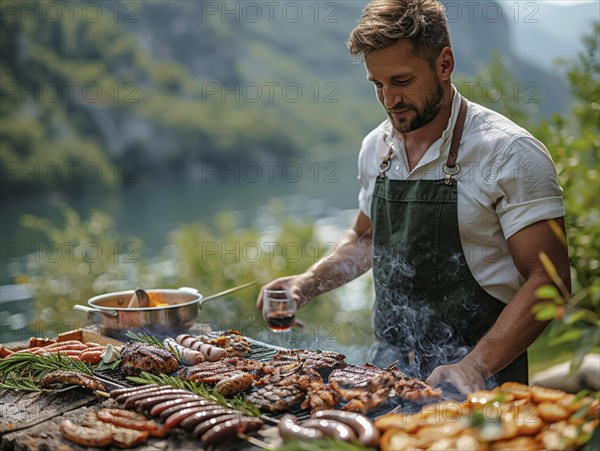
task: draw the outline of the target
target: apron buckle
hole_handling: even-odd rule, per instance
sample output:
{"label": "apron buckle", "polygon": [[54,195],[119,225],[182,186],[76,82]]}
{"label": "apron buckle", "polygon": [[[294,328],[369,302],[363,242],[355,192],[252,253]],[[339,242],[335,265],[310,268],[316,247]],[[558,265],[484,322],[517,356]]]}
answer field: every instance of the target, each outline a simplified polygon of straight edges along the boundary
{"label": "apron buckle", "polygon": [[452,183],[452,177],[456,175],[460,172],[460,166],[457,164],[451,168],[444,164],[442,167],[442,171],[444,175],[444,184],[449,185],[453,184]]}
{"label": "apron buckle", "polygon": [[383,174],[389,169],[391,165],[391,161],[387,160],[384,160],[380,165],[380,173]]}
{"label": "apron buckle", "polygon": [[391,160],[393,156],[393,150],[394,149],[390,148],[386,156],[382,161],[380,165],[380,175],[384,175],[390,167],[391,165]]}

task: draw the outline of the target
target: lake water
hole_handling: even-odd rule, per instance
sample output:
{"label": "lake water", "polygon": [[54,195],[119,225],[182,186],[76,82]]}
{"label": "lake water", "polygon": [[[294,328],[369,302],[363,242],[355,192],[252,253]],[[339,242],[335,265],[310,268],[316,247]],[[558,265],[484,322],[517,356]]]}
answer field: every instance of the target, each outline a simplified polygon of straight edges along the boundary
{"label": "lake water", "polygon": [[[240,226],[267,230],[277,222],[270,207],[274,202],[283,207],[287,215],[302,221],[315,221],[320,242],[337,242],[343,231],[350,226],[356,214],[359,187],[356,177],[356,156],[350,155],[344,158],[293,164],[273,172],[273,178],[267,171],[270,165],[262,165],[264,172],[258,180],[256,167],[231,165],[217,168],[210,181],[201,174],[184,180],[140,180],[122,189],[102,192],[90,190],[79,193],[53,193],[4,199],[2,206],[1,236],[2,240],[2,285],[15,283],[14,276],[25,271],[25,256],[36,251],[36,246],[43,245],[49,238],[23,227],[19,219],[26,214],[47,218],[57,225],[61,224],[60,207],[69,206],[79,212],[84,219],[95,209],[108,213],[114,220],[114,229],[126,236],[134,236],[142,239],[143,247],[140,254],[143,260],[157,256],[168,242],[168,234],[186,223],[194,222],[213,226],[215,217],[221,212],[235,212]],[[340,350],[340,343],[334,342],[328,343],[328,330],[314,331],[309,325],[303,332],[265,337],[271,342],[286,346]],[[372,300],[356,294],[363,293],[366,281],[362,278],[336,291],[335,300],[343,300],[344,309],[351,319],[353,309],[359,309]],[[356,362],[364,361],[369,337],[362,337],[344,350]],[[210,172],[214,173],[215,167],[211,165]]]}
{"label": "lake water", "polygon": [[1,211],[2,269],[0,277],[0,284],[13,283],[14,275],[24,270],[25,255],[36,252],[47,238],[22,226],[21,217],[26,214],[47,218],[57,225],[61,224],[60,206],[69,206],[79,212],[86,219],[92,210],[101,210],[113,218],[115,229],[124,236],[135,236],[142,240],[141,256],[147,258],[156,255],[167,242],[169,233],[185,223],[195,222],[213,225],[214,218],[222,211],[235,212],[241,227],[265,227],[276,218],[269,217],[271,204],[275,202],[283,206],[290,216],[303,220],[319,220],[319,231],[333,242],[340,232],[349,226],[357,208],[358,183],[356,179],[356,156],[350,155],[343,158],[309,162],[281,164],[277,165],[268,162],[240,164],[232,163],[207,164],[194,176],[183,179],[152,180],[139,178],[136,182],[121,189],[98,189],[66,194],[57,192],[3,199]]}

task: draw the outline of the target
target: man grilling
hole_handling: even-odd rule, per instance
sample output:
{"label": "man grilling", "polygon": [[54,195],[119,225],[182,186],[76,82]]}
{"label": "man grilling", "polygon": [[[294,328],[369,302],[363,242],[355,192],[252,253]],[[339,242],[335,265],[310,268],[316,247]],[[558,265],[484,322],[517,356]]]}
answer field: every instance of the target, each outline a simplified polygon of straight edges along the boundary
{"label": "man grilling", "polygon": [[[535,289],[551,282],[537,255],[542,251],[552,260],[566,286],[570,286],[568,254],[551,227],[564,229],[562,191],[557,181],[556,171],[547,149],[526,131],[499,114],[464,99],[451,83],[454,61],[443,5],[434,0],[375,0],[367,5],[347,44],[352,55],[361,58],[388,118],[364,138],[359,155],[359,212],[350,230],[345,234],[337,250],[299,275],[274,280],[263,288],[287,289],[300,307],[322,293],[354,279],[372,267],[376,294],[373,317],[376,340],[368,360],[383,367],[398,359],[400,368],[435,385],[450,382],[463,394],[506,380],[528,383],[526,350],[548,323],[536,321],[530,310],[536,302]],[[262,306],[262,291],[256,304]],[[354,271],[346,270],[350,262]]]}

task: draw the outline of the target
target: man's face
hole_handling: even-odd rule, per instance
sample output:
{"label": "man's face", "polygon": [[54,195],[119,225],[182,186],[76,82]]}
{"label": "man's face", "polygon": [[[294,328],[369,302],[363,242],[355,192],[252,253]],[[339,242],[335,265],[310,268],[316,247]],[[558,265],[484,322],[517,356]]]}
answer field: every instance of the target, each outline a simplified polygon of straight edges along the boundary
{"label": "man's face", "polygon": [[441,108],[444,92],[437,73],[425,59],[412,55],[410,42],[402,38],[399,42],[387,48],[369,53],[365,59],[368,77],[375,85],[378,99],[385,108],[393,126],[399,133],[407,133],[422,127],[427,124],[437,115]]}

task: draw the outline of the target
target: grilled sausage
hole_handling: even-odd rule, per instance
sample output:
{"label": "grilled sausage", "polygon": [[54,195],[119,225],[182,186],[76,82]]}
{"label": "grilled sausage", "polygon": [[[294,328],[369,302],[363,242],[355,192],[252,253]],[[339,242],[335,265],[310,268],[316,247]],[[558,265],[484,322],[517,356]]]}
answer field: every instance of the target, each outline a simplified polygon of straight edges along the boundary
{"label": "grilled sausage", "polygon": [[193,350],[192,345],[198,341],[197,339],[189,335],[184,335],[180,340],[178,336],[176,340],[176,341],[181,344],[181,345],[189,348]]}
{"label": "grilled sausage", "polygon": [[169,416],[165,421],[165,427],[170,430],[171,429],[178,426],[184,419],[197,413],[204,411],[205,406],[186,408],[178,411]]}
{"label": "grilled sausage", "polygon": [[285,440],[312,440],[322,438],[324,434],[321,430],[313,428],[309,428],[298,425],[295,417],[286,414],[280,421],[278,425],[279,435]]}
{"label": "grilled sausage", "polygon": [[355,431],[358,436],[359,441],[367,446],[375,446],[378,444],[380,434],[378,430],[368,418],[362,414],[344,411],[332,410],[323,410],[316,413],[312,416],[316,418],[331,419],[341,422],[351,427]]}
{"label": "grilled sausage", "polygon": [[176,350],[179,355],[181,364],[187,366],[191,366],[205,361],[205,357],[201,352],[193,350],[178,343],[174,340],[170,338],[166,338],[163,343],[167,349],[172,348]]}
{"label": "grilled sausage", "polygon": [[227,351],[221,348],[208,344],[203,343],[203,344],[199,346],[198,350],[205,356],[206,360],[211,361],[217,361],[228,357]]}
{"label": "grilled sausage", "polygon": [[202,353],[207,361],[214,362],[222,359],[228,357],[227,351],[223,349],[213,345],[207,344],[187,334],[183,334],[176,337],[176,342],[183,346]]}
{"label": "grilled sausage", "polygon": [[264,425],[263,421],[255,417],[244,417],[246,416],[233,419],[217,425],[207,432],[200,438],[203,445],[211,445],[220,442],[229,437],[233,436],[238,432],[248,432],[260,429]]}
{"label": "grilled sausage", "polygon": [[91,349],[93,350],[88,350],[84,351],[79,354],[79,359],[84,362],[89,363],[94,365],[99,363],[101,361],[102,357],[103,350],[95,350]]}
{"label": "grilled sausage", "polygon": [[110,393],[111,398],[116,398],[119,396],[123,395],[132,394],[136,392],[153,388],[159,387],[159,385],[155,384],[147,384],[149,385],[145,385],[139,386],[126,388],[113,390]]}
{"label": "grilled sausage", "polygon": [[203,410],[198,412],[191,416],[186,418],[181,422],[180,427],[188,431],[194,430],[199,424],[203,423],[208,420],[213,418],[220,417],[236,413],[237,415],[241,415],[240,413],[228,408],[219,407],[211,409],[206,408]]}
{"label": "grilled sausage", "polygon": [[225,411],[215,412],[211,417],[206,419],[198,424],[193,428],[193,434],[201,437],[211,429],[217,425],[238,418],[242,416],[242,414],[238,412],[236,413],[229,413]]}
{"label": "grilled sausage", "polygon": [[79,445],[86,447],[105,447],[109,445],[113,442],[113,435],[110,428],[92,428],[80,426],[73,423],[69,419],[61,421],[59,426],[61,434],[68,440]]}
{"label": "grilled sausage", "polygon": [[105,348],[103,347],[105,346],[98,344],[100,343],[90,342],[83,343],[90,348],[101,347]]}
{"label": "grilled sausage", "polygon": [[151,416],[157,416],[164,411],[171,407],[177,406],[186,403],[191,402],[195,400],[202,399],[198,395],[190,394],[189,396],[183,395],[175,399],[170,399],[155,405],[151,408],[150,413]]}
{"label": "grilled sausage", "polygon": [[205,410],[215,409],[222,406],[218,404],[206,399],[202,399],[198,400],[192,401],[186,403],[172,406],[160,413],[160,418],[164,421],[170,416],[179,411],[187,408],[196,407],[198,408],[198,411]]}
{"label": "grilled sausage", "polygon": [[80,351],[88,349],[86,345],[80,342],[76,343],[69,343],[71,344],[59,343],[43,347],[39,349],[34,352],[35,355],[39,355],[45,352],[52,353],[62,351],[72,351],[76,350]]}
{"label": "grilled sausage", "polygon": [[149,398],[153,398],[158,396],[163,395],[174,393],[184,394],[190,392],[184,391],[186,390],[175,389],[171,387],[162,387],[162,388],[148,392],[142,392],[129,397],[125,400],[124,405],[125,408],[130,408],[137,407],[138,403]]}
{"label": "grilled sausage", "polygon": [[152,384],[131,392],[127,392],[120,394],[115,397],[116,401],[120,403],[127,401],[130,398],[141,394],[145,394],[149,396],[156,392],[171,388],[170,386],[156,385]]}
{"label": "grilled sausage", "polygon": [[166,401],[180,398],[188,392],[183,390],[179,391],[167,392],[163,394],[158,394],[155,396],[151,396],[145,399],[139,400],[135,403],[136,407],[146,410],[146,409],[150,409],[154,406],[158,404]]}
{"label": "grilled sausage", "polygon": [[97,418],[103,422],[113,424],[113,425],[130,429],[145,431],[159,430],[159,424],[152,420],[147,420],[143,415],[133,412],[121,409],[108,409],[100,409],[97,413]]}
{"label": "grilled sausage", "polygon": [[65,345],[72,345],[83,344],[81,341],[77,340],[66,340],[68,341],[56,342],[43,347],[46,349],[51,349],[55,347],[59,347]]}
{"label": "grilled sausage", "polygon": [[356,433],[347,425],[338,421],[326,419],[310,419],[302,423],[302,427],[313,428],[320,430],[325,434],[338,440],[347,441],[351,441],[356,440]]}

